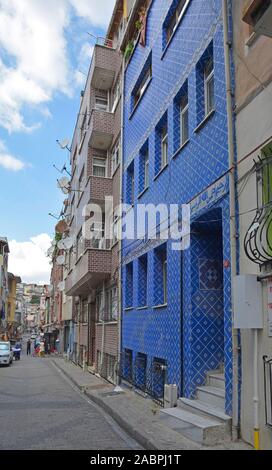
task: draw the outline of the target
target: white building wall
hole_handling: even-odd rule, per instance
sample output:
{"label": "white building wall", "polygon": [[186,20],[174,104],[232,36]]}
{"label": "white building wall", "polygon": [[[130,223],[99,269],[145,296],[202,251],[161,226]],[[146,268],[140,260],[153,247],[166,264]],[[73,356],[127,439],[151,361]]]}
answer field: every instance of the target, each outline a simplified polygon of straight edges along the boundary
{"label": "white building wall", "polygon": [[[243,109],[238,113],[236,126],[237,136],[238,166],[238,180],[253,167],[254,162],[261,153],[261,148],[255,151],[256,147],[271,139],[272,143],[272,82],[264,90]],[[253,349],[253,331],[241,331],[242,345],[242,384],[241,407],[241,426],[242,436],[245,441],[253,444]],[[255,216],[255,212],[244,213],[257,207],[256,186],[256,175],[254,171],[244,186],[245,180],[241,180],[238,186],[239,195],[240,231],[240,274],[261,274],[258,266],[250,261],[246,256],[243,245],[246,232]],[[261,449],[272,449],[272,429],[265,426],[264,376],[263,363],[263,356],[266,355],[272,358],[272,339],[268,335],[267,283],[263,282],[262,296],[263,304],[264,328],[259,334],[259,349],[258,353],[259,363],[259,373],[260,423],[261,427],[260,442]],[[240,161],[249,154],[251,155],[242,162]]]}

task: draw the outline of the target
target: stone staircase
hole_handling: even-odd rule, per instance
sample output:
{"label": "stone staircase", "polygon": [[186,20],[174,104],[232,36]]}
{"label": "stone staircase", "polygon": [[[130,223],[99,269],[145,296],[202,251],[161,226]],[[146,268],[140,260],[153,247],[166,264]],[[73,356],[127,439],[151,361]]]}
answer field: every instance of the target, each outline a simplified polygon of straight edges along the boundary
{"label": "stone staircase", "polygon": [[231,436],[231,418],[225,414],[225,380],[223,371],[218,370],[207,373],[206,385],[197,387],[196,394],[196,399],[179,398],[178,403],[178,407],[167,409],[161,411],[160,417],[164,422],[168,426],[188,438],[196,442],[206,445],[212,445],[226,440],[230,440]]}

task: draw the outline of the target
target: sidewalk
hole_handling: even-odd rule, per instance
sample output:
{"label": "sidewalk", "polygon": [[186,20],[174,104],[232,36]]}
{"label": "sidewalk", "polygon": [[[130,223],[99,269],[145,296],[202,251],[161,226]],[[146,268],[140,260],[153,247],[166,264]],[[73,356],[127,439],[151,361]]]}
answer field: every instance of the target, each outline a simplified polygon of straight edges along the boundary
{"label": "sidewalk", "polygon": [[161,422],[158,416],[161,408],[150,399],[141,396],[125,386],[122,386],[123,392],[115,394],[114,390],[115,386],[98,377],[88,372],[84,372],[81,368],[60,358],[52,359],[52,363],[84,393],[88,396],[88,398],[105,410],[124,430],[142,446],[147,450],[205,450],[209,449],[220,450],[252,450],[250,446],[241,441],[237,442],[228,442],[212,447],[205,447],[187,439]]}

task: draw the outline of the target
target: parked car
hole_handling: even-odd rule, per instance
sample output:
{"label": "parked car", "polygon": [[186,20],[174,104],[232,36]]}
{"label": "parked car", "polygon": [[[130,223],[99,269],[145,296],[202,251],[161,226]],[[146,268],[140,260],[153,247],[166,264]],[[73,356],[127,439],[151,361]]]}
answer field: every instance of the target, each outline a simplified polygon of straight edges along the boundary
{"label": "parked car", "polygon": [[2,342],[1,340],[0,345],[0,365],[6,365],[8,366],[12,364],[13,360],[13,352],[12,347],[10,342]]}
{"label": "parked car", "polygon": [[33,333],[31,336],[31,339],[36,339],[37,335]]}

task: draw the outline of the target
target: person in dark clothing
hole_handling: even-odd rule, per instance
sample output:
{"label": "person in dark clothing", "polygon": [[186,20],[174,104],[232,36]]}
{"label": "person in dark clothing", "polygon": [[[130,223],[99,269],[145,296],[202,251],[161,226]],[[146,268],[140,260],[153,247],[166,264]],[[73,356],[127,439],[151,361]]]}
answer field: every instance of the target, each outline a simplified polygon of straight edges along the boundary
{"label": "person in dark clothing", "polygon": [[32,340],[28,339],[27,344],[27,355],[31,355],[31,341]]}

